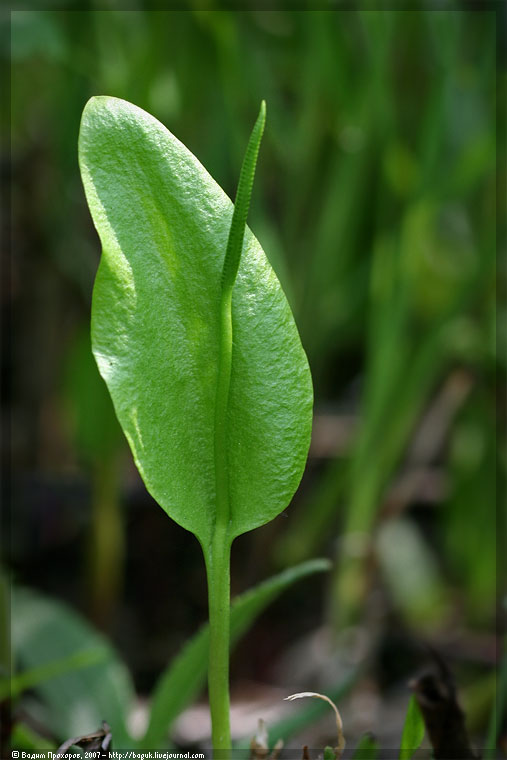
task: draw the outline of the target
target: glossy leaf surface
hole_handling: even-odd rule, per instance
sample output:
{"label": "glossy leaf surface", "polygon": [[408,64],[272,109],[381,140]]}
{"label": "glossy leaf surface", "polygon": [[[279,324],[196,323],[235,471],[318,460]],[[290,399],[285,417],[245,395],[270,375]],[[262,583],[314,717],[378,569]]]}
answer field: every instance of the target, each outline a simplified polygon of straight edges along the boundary
{"label": "glossy leaf surface", "polygon": [[[231,201],[187,148],[153,117],[128,102],[108,97],[91,98],[83,113],[79,144],[81,169],[87,200],[104,249],[93,294],[92,342],[99,369],[110,390],[118,416],[148,490],[174,520],[197,535],[203,547],[210,544],[215,515],[214,416],[218,367],[221,275],[233,207]],[[231,379],[227,417],[227,453],[230,506],[229,539],[269,521],[287,506],[301,478],[309,444],[311,428],[312,390],[309,368],[290,310],[280,285],[257,240],[247,228],[232,300],[233,346]]]}

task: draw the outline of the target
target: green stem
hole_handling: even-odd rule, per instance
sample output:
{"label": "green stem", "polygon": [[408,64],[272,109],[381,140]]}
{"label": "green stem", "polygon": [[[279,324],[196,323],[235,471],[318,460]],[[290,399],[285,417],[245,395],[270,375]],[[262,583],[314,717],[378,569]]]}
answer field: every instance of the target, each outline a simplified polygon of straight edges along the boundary
{"label": "green stem", "polygon": [[210,634],[208,685],[212,726],[212,740],[214,752],[221,751],[227,756],[231,747],[229,705],[230,572],[230,549],[232,538],[230,528],[230,506],[227,431],[228,408],[232,366],[233,334],[232,307],[232,294],[239,266],[258,153],[265,122],[265,105],[264,100],[248,144],[241,170],[222,273],[222,286],[219,310],[219,344],[214,443],[216,516],[210,548],[205,552],[208,582]]}
{"label": "green stem", "polygon": [[220,758],[227,757],[231,747],[230,722],[229,673],[230,606],[230,542],[225,531],[215,531],[211,552],[207,560],[208,593],[209,605],[209,629],[210,633],[208,683],[212,730],[212,742],[214,753],[220,752]]}

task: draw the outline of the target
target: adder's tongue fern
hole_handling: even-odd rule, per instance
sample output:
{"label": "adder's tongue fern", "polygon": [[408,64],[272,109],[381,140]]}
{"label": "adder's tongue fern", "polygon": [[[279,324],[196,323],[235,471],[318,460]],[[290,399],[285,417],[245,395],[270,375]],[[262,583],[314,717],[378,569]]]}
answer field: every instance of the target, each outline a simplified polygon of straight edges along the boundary
{"label": "adder's tongue fern", "polygon": [[266,120],[266,103],[262,100],[259,114],[251,134],[249,140],[241,168],[233,213],[222,274],[222,293],[228,288],[232,288],[237,274],[243,243],[245,229],[250,203],[258,154]]}
{"label": "adder's tongue fern", "polygon": [[[234,538],[273,519],[289,504],[303,473],[310,440],[313,396],[308,364],[286,298],[259,243],[245,228],[266,108],[263,102],[246,150],[234,206],[186,147],[152,116],[128,102],[110,97],[91,98],[83,113],[79,142],[79,161],[87,199],[103,248],[92,299],[92,344],[97,363],[113,399],[115,410],[148,490],[175,522],[196,534],[203,551],[208,578],[210,650],[208,678],[213,748],[226,755],[230,749],[228,665],[229,653],[230,547]],[[232,223],[226,241],[223,216],[230,214]]]}
{"label": "adder's tongue fern", "polygon": [[266,108],[263,100],[260,112],[250,137],[241,169],[236,198],[222,271],[219,322],[219,347],[215,415],[215,431],[214,446],[216,511],[210,558],[207,564],[208,574],[210,631],[209,693],[212,724],[212,738],[214,748],[226,749],[231,746],[229,717],[229,625],[230,581],[229,574],[231,538],[229,534],[230,511],[229,466],[227,451],[227,425],[232,364],[233,331],[232,310],[232,293],[239,267],[258,154],[265,123]]}
{"label": "adder's tongue fern", "polygon": [[215,414],[215,467],[216,489],[216,518],[215,529],[226,528],[230,514],[227,454],[227,414],[232,363],[233,324],[232,319],[232,293],[239,267],[258,154],[265,123],[266,113],[265,101],[262,101],[260,111],[249,140],[241,169],[222,272],[219,323],[220,332],[219,342],[218,371]]}

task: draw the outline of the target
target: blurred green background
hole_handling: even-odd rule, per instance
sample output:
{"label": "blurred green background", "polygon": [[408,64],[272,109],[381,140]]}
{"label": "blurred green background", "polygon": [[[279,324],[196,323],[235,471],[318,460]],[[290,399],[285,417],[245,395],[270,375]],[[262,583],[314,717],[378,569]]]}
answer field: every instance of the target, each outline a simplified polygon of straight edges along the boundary
{"label": "blurred green background", "polygon": [[233,685],[247,681],[288,686],[284,673],[293,647],[325,629],[329,660],[304,688],[326,688],[363,634],[370,663],[368,686],[379,698],[406,681],[424,659],[421,641],[435,646],[459,674],[473,730],[484,734],[494,691],[496,585],[495,496],[498,474],[503,484],[505,445],[495,433],[505,425],[505,398],[497,399],[496,378],[505,376],[505,359],[496,357],[496,76],[504,83],[502,38],[495,44],[503,10],[471,11],[451,2],[440,10],[376,11],[249,10],[219,11],[210,3],[180,11],[104,10],[14,11],[11,18],[11,160],[14,177],[12,274],[11,412],[14,472],[11,540],[5,556],[13,581],[69,603],[106,632],[131,668],[138,694],[148,694],[160,669],[206,616],[204,574],[198,544],[152,503],[134,467],[90,353],[88,331],[91,293],[100,251],[84,199],[77,164],[77,138],[81,112],[89,96],[103,93],[127,99],[155,115],[194,153],[229,195],[233,196],[244,147],[261,99],[267,100],[268,117],[249,219],[287,293],[313,371],[316,423],[307,471],[293,505],[275,522],[239,539],[233,553],[233,592],[237,592],[307,557],[328,556],[334,564],[329,577],[306,581],[261,618],[231,662]]}

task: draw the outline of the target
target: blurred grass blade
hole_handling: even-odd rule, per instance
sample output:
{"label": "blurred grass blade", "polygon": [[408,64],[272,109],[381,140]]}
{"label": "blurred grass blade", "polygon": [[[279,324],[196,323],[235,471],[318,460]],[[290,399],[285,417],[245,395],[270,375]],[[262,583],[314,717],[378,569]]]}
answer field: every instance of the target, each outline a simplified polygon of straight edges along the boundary
{"label": "blurred grass blade", "polygon": [[[148,729],[140,744],[142,748],[158,748],[168,734],[172,722],[183,709],[188,706],[197,695],[205,683],[208,663],[209,630],[206,624],[185,646],[182,651],[170,664],[159,680],[154,691]],[[272,602],[281,592],[298,580],[313,573],[327,571],[331,564],[325,559],[315,559],[286,570],[236,598],[231,604],[231,645],[234,645],[268,604]]]}
{"label": "blurred grass blade", "polygon": [[374,738],[372,735],[367,733],[362,736],[357,745],[353,755],[352,756],[352,760],[377,760],[379,748],[378,742]]}
{"label": "blurred grass blade", "polygon": [[10,681],[0,681],[0,701],[9,695],[12,700],[28,689],[33,689],[43,683],[61,675],[65,675],[77,670],[106,662],[110,652],[105,648],[96,648],[78,652],[69,656],[63,657],[15,675]]}
{"label": "blurred grass blade", "polygon": [[423,719],[414,695],[412,695],[408,705],[403,729],[399,756],[399,760],[410,760],[415,752],[420,746],[424,736],[425,728]]}
{"label": "blurred grass blade", "polygon": [[9,579],[5,572],[0,567],[0,677],[9,677],[11,670],[11,657],[10,606],[10,588]]}
{"label": "blurred grass blade", "polygon": [[330,533],[335,530],[335,525],[339,517],[339,511],[337,507],[348,483],[347,478],[350,467],[350,460],[341,456],[324,465],[322,472],[312,491],[305,509],[299,509],[291,520],[284,533],[279,536],[276,551],[276,558],[282,566],[290,565],[303,561],[316,552],[314,548],[320,546]]}
{"label": "blurred grass blade", "polygon": [[[442,576],[435,553],[413,521],[402,517],[397,519],[385,520],[379,527],[375,541],[376,554],[380,571],[390,595],[404,619],[416,630],[421,632],[430,628],[442,617],[449,602]],[[392,547],[396,547],[396,552],[392,552]]]}
{"label": "blurred grass blade", "polygon": [[28,670],[41,669],[49,663],[90,653],[93,649],[103,657],[102,661],[65,673],[61,673],[37,684],[34,688],[48,708],[51,724],[47,727],[59,738],[78,735],[95,730],[103,719],[111,725],[116,748],[125,748],[132,745],[126,727],[126,717],[131,706],[134,692],[128,671],[105,638],[88,625],[77,613],[60,603],[27,589],[14,589],[12,595],[12,631],[13,647],[17,661]]}
{"label": "blurred grass blade", "polygon": [[11,737],[11,748],[18,750],[23,750],[31,752],[38,751],[43,751],[47,752],[56,750],[56,744],[50,741],[36,732],[29,726],[23,723],[19,722],[13,726]]}
{"label": "blurred grass blade", "polygon": [[88,327],[76,333],[67,358],[64,379],[69,418],[76,446],[91,480],[91,519],[88,549],[88,593],[93,622],[103,630],[108,630],[114,620],[117,602],[121,593],[125,556],[125,523],[121,500],[120,456],[125,444],[123,435],[115,414],[113,405],[105,383],[101,377],[92,353],[90,333]]}
{"label": "blurred grass blade", "polygon": [[484,754],[487,756],[486,752],[496,750],[502,720],[502,716],[505,716],[507,705],[507,640],[504,636],[504,653],[501,661],[497,678],[497,686],[496,699],[492,708]]}

